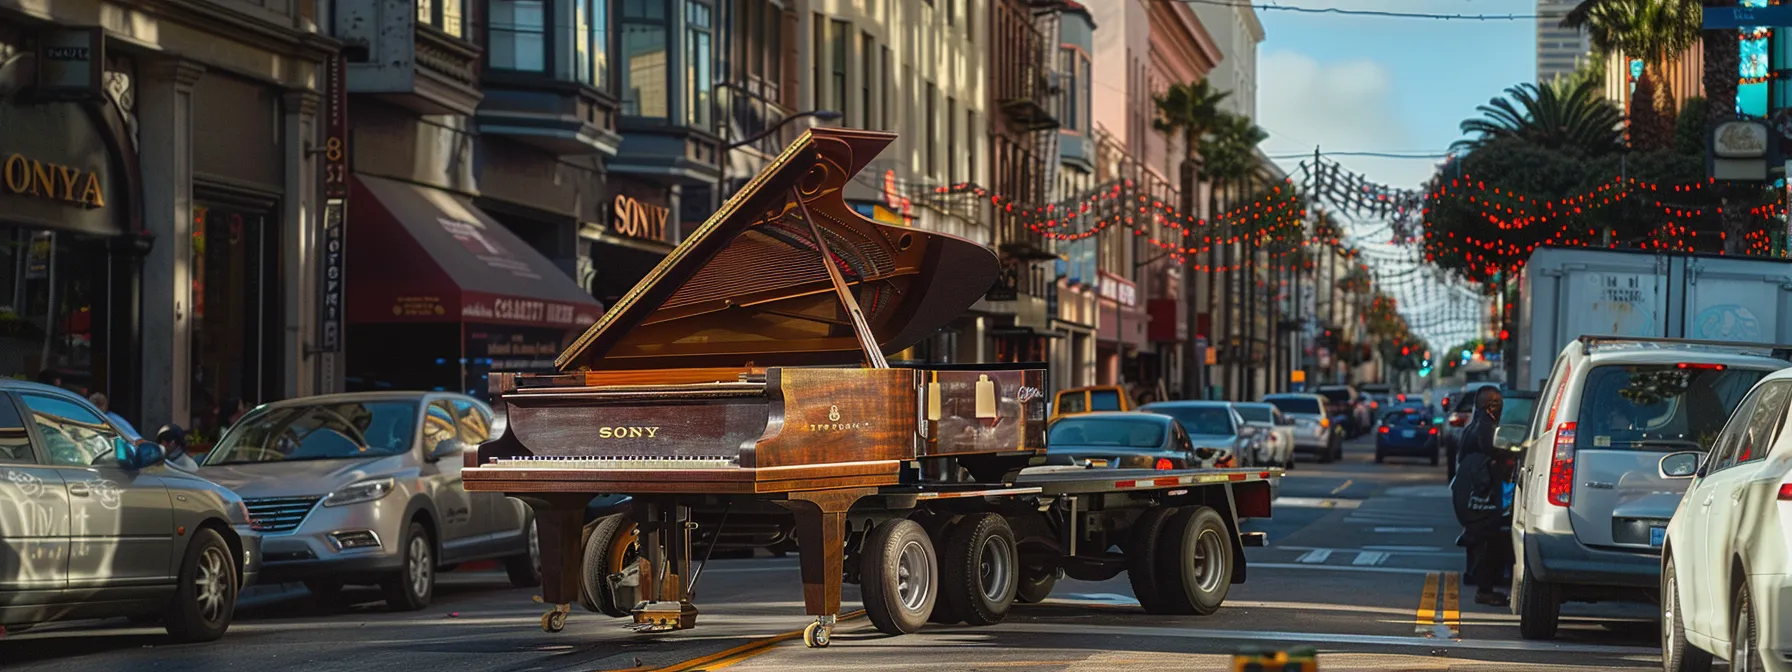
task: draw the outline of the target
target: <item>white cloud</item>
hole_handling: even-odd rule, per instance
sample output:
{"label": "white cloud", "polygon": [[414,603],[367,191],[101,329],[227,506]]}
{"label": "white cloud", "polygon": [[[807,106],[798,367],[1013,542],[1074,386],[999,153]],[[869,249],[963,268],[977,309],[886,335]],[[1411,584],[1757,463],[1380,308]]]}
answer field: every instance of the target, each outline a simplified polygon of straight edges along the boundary
{"label": "white cloud", "polygon": [[[1271,133],[1263,151],[1272,155],[1311,153],[1316,145],[1323,151],[1412,151],[1417,143],[1394,106],[1391,80],[1386,68],[1373,60],[1355,60],[1324,64],[1305,54],[1292,51],[1270,51],[1259,62],[1258,124]],[[1349,167],[1375,181],[1398,187],[1415,188],[1433,173],[1433,163],[1427,160],[1350,157],[1340,159]],[[1298,158],[1280,162],[1292,173]]]}

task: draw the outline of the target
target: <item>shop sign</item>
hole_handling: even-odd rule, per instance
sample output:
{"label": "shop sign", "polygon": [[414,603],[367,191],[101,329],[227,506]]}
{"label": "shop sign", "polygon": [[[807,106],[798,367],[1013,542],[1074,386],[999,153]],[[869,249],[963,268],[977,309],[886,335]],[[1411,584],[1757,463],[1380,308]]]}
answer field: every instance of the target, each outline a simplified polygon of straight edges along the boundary
{"label": "shop sign", "polygon": [[7,193],[96,209],[105,207],[104,191],[99,173],[75,166],[58,164],[17,153],[6,154],[0,166],[0,185]]}
{"label": "shop sign", "polygon": [[1713,153],[1720,158],[1757,158],[1765,155],[1768,148],[1769,128],[1761,122],[1737,120],[1718,124],[1713,134]]}
{"label": "shop sign", "polygon": [[345,203],[342,199],[331,199],[325,202],[323,221],[323,243],[322,268],[320,276],[321,293],[320,308],[320,350],[333,352],[340,350],[345,305],[344,284],[344,254],[345,228],[344,219]]}
{"label": "shop sign", "polygon": [[37,58],[38,74],[37,90],[40,94],[60,95],[99,96],[103,90],[104,58],[104,33],[101,27],[54,29],[40,36]]}
{"label": "shop sign", "polygon": [[897,186],[896,174],[894,170],[885,170],[883,193],[886,205],[893,210],[900,212],[903,219],[903,226],[912,220],[912,203],[910,199],[900,193]]}
{"label": "shop sign", "polygon": [[617,195],[613,202],[613,217],[612,228],[618,233],[625,236],[653,240],[664,240],[666,224],[669,214],[669,208],[648,204],[626,195]]}
{"label": "shop sign", "polygon": [[399,296],[394,298],[391,313],[395,317],[434,318],[446,315],[446,309],[440,297],[436,296]]}
{"label": "shop sign", "polygon": [[1136,305],[1136,286],[1132,282],[1102,271],[1099,276],[1099,296],[1104,299],[1113,301],[1120,305],[1131,307]]}
{"label": "shop sign", "polygon": [[324,174],[323,187],[325,199],[340,199],[348,197],[349,184],[347,96],[345,61],[340,54],[330,57],[325,67],[325,137],[323,170]]}
{"label": "shop sign", "polygon": [[462,319],[468,321],[488,320],[572,327],[581,327],[596,322],[596,316],[587,311],[582,313],[579,306],[565,303],[508,297],[475,298],[469,297],[461,310]]}
{"label": "shop sign", "polygon": [[54,233],[50,231],[36,231],[32,234],[27,254],[24,278],[27,280],[40,280],[48,277],[54,242]]}

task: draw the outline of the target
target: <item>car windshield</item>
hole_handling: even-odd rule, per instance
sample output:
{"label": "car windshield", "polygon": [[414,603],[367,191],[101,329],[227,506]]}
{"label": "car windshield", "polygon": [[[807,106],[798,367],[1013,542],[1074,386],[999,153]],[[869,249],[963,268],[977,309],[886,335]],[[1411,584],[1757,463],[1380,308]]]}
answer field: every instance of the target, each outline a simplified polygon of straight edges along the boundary
{"label": "car windshield", "polygon": [[1172,405],[1142,407],[1141,410],[1169,416],[1177,420],[1189,435],[1232,435],[1234,431],[1229,409],[1220,406]]}
{"label": "car windshield", "polygon": [[1502,401],[1502,410],[1499,424],[1506,425],[1528,425],[1532,417],[1536,401],[1534,397],[1505,396]]}
{"label": "car windshield", "polygon": [[1117,418],[1086,418],[1074,417],[1061,420],[1052,426],[1047,437],[1048,448],[1056,446],[1108,446],[1132,448],[1160,448],[1164,442],[1166,426],[1163,422],[1144,418],[1137,419]]}
{"label": "car windshield", "polygon": [[1348,388],[1320,388],[1317,393],[1324,396],[1330,401],[1334,403],[1344,403],[1350,401],[1350,394]]}
{"label": "car windshield", "polygon": [[382,400],[264,408],[251,413],[231,428],[207,457],[206,466],[246,463],[389,456],[403,453],[411,448],[419,403],[412,400]]}
{"label": "car windshield", "polygon": [[1273,410],[1271,406],[1263,405],[1239,405],[1234,408],[1245,421],[1255,423],[1274,423]]}
{"label": "car windshield", "polygon": [[1706,450],[1749,389],[1769,371],[1710,366],[1661,364],[1657,365],[1602,365],[1589,370],[1582,392],[1576,436],[1576,449]]}
{"label": "car windshield", "polygon": [[1391,408],[1383,417],[1383,423],[1405,422],[1415,424],[1421,421],[1428,424],[1431,420],[1430,415],[1422,404],[1405,404]]}
{"label": "car windshield", "polygon": [[1286,413],[1308,414],[1315,415],[1323,414],[1318,401],[1308,397],[1273,397],[1265,400]]}

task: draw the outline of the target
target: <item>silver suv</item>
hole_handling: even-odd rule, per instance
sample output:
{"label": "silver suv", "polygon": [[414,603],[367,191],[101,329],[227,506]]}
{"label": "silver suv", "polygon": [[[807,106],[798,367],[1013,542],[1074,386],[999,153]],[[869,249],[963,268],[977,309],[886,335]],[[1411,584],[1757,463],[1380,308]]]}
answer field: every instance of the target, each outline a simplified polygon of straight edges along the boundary
{"label": "silver suv", "polygon": [[393,610],[417,610],[431,603],[437,571],[462,562],[503,558],[512,583],[523,588],[539,584],[538,546],[528,506],[498,493],[466,491],[461,483],[462,454],[489,438],[494,414],[485,403],[464,395],[441,392],[370,392],[319,396],[271,403],[253,409],[226,433],[204,460],[199,473],[239,492],[264,530],[264,582],[302,581],[316,596],[330,598],[346,584],[377,584]]}
{"label": "silver suv", "polygon": [[1525,440],[1514,504],[1512,535],[1515,556],[1511,605],[1526,639],[1554,638],[1562,601],[1653,601],[1660,587],[1660,553],[1666,527],[1687,487],[1687,480],[1665,478],[1657,464],[1666,453],[1707,449],[1752,385],[1770,373],[1790,365],[1773,346],[1668,340],[1584,336],[1561,351],[1538,400]]}
{"label": "silver suv", "polygon": [[1318,394],[1304,393],[1280,393],[1263,396],[1262,401],[1273,405],[1294,422],[1295,453],[1307,452],[1314,454],[1320,463],[1328,463],[1342,458],[1342,428],[1334,426],[1326,412],[1327,398]]}
{"label": "silver suv", "polygon": [[140,622],[160,621],[171,635],[183,641],[210,641],[221,637],[230,625],[240,589],[256,580],[261,536],[253,530],[242,500],[227,489],[165,464],[162,448],[109,421],[103,413],[78,395],[48,385],[0,379],[0,623],[12,629],[49,621],[126,616]]}

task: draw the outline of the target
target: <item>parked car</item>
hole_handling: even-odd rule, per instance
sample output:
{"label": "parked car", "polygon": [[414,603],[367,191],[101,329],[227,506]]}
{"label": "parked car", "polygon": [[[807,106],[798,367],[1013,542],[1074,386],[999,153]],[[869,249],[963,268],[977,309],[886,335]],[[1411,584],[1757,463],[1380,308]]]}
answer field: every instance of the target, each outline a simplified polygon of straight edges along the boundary
{"label": "parked car", "polygon": [[1771,346],[1724,346],[1659,339],[1584,337],[1564,348],[1557,358],[1529,429],[1515,496],[1512,537],[1515,554],[1511,608],[1519,617],[1521,635],[1528,639],[1550,639],[1556,634],[1561,604],[1568,601],[1652,601],[1659,597],[1662,537],[1687,485],[1686,479],[1663,477],[1657,463],[1668,453],[1706,450],[1724,428],[1725,422],[1757,381],[1792,364],[1775,357]]}
{"label": "parked car", "polygon": [[1326,412],[1326,399],[1316,394],[1298,393],[1279,393],[1264,396],[1263,401],[1276,407],[1295,422],[1295,453],[1307,452],[1314,455],[1320,463],[1328,463],[1342,458],[1342,434],[1333,424]]}
{"label": "parked car", "polygon": [[1119,386],[1089,386],[1059,390],[1054,397],[1051,412],[1051,421],[1055,422],[1058,418],[1092,412],[1113,411],[1130,411],[1136,408],[1134,402],[1124,388]]}
{"label": "parked car", "polygon": [[160,622],[170,635],[181,641],[214,641],[223,635],[231,623],[239,592],[258,578],[261,540],[241,499],[231,491],[198,476],[164,466],[162,448],[111,422],[87,400],[62,388],[0,378],[0,503],[0,543],[0,624],[15,628],[43,622],[124,616],[140,622]]}
{"label": "parked car", "polygon": [[1367,410],[1359,402],[1363,399],[1353,386],[1345,385],[1322,385],[1317,388],[1318,394],[1325,399],[1328,417],[1339,427],[1344,439],[1351,439],[1368,432],[1370,421],[1367,416]]}
{"label": "parked car", "polygon": [[1256,464],[1275,466],[1281,466],[1286,469],[1294,468],[1295,425],[1293,420],[1284,414],[1272,404],[1261,402],[1241,402],[1233,404],[1234,408],[1247,424],[1257,429],[1261,449],[1256,458]]}
{"label": "parked car", "polygon": [[471,560],[503,559],[512,584],[522,587],[538,584],[538,551],[531,511],[521,502],[498,493],[468,492],[461,484],[462,453],[489,439],[493,411],[485,403],[464,395],[439,392],[366,392],[310,397],[270,403],[251,410],[221,438],[200,467],[201,474],[242,494],[250,513],[263,527],[264,577],[270,581],[302,581],[318,597],[330,597],[347,584],[377,584],[393,610],[417,610],[431,603],[438,569]]}
{"label": "parked car", "polygon": [[1255,466],[1253,446],[1258,431],[1246,423],[1228,401],[1173,401],[1152,403],[1139,408],[1141,412],[1166,415],[1175,419],[1186,432],[1195,449],[1208,448],[1218,452],[1211,458],[1203,458],[1198,466],[1228,467],[1233,466]]}
{"label": "parked car", "polygon": [[1047,452],[1045,466],[1067,466],[1091,468],[1149,468],[1163,470],[1185,468],[1202,459],[1211,459],[1216,451],[1210,448],[1197,449],[1181,426],[1172,417],[1151,413],[1113,412],[1096,412],[1065,418],[1051,425],[1046,437]]}
{"label": "parked car", "polygon": [[1686,492],[1664,533],[1652,526],[1650,536],[1664,535],[1661,573],[1662,655],[1666,671],[1708,670],[1714,657],[1726,661],[1733,670],[1785,669],[1787,660],[1782,653],[1792,642],[1783,627],[1783,615],[1792,610],[1792,601],[1782,601],[1792,584],[1784,569],[1792,562],[1792,539],[1787,530],[1792,520],[1782,516],[1787,502],[1792,499],[1792,461],[1785,460],[1792,437],[1784,432],[1788,403],[1792,398],[1792,368],[1769,375],[1748,394],[1716,438],[1708,454],[1690,451],[1669,453],[1659,460],[1659,475],[1665,479],[1691,479]]}
{"label": "parked car", "polygon": [[1438,440],[1439,429],[1431,422],[1433,414],[1421,403],[1410,403],[1394,407],[1382,415],[1375,437],[1375,461],[1380,464],[1387,457],[1407,457],[1428,458],[1431,466],[1437,466],[1440,460]]}

